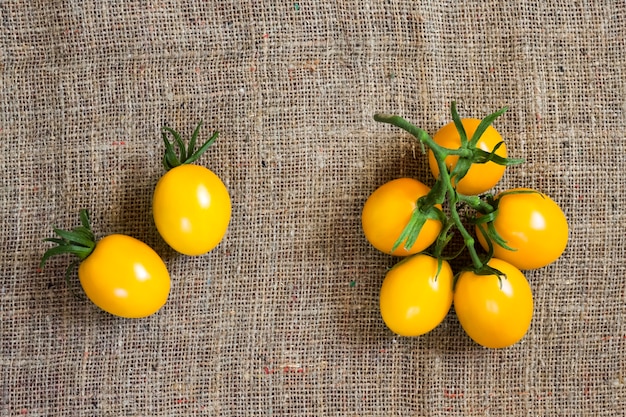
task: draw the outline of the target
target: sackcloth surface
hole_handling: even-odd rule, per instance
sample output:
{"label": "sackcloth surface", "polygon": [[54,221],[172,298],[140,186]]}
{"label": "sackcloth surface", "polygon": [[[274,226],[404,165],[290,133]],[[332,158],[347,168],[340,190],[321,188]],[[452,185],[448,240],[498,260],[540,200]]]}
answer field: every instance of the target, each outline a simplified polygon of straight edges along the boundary
{"label": "sackcloth surface", "polygon": [[[333,1],[4,1],[0,1],[0,416],[619,416],[626,407],[626,267],[625,218],[626,5],[623,1],[507,0],[426,2],[409,0]],[[375,112],[395,113],[432,133],[450,120],[449,103],[456,99],[462,117],[482,117],[506,105],[510,109],[494,123],[505,139],[511,156],[527,162],[509,169],[494,191],[520,186],[540,189],[560,204],[570,221],[570,242],[558,262],[526,273],[536,298],[533,322],[525,339],[510,348],[494,350],[475,345],[464,333],[452,312],[436,330],[420,338],[402,338],[386,329],[378,311],[378,292],[386,270],[398,261],[371,248],[361,231],[360,212],[369,193],[388,180],[409,175],[432,185],[426,157],[414,139],[402,130],[373,121]],[[41,271],[38,264],[54,227],[77,227],[80,208],[89,209],[96,236],[122,232],[147,242],[165,259],[172,278],[171,298],[157,314],[137,321],[105,314],[83,297],[75,297],[63,277],[69,258],[55,258]],[[198,162],[220,175],[232,195],[233,215],[227,235],[216,249],[200,257],[179,256],[160,239],[151,217],[151,192],[163,172],[160,128],[166,124],[188,136],[202,118],[202,137],[217,129],[221,136]]]}

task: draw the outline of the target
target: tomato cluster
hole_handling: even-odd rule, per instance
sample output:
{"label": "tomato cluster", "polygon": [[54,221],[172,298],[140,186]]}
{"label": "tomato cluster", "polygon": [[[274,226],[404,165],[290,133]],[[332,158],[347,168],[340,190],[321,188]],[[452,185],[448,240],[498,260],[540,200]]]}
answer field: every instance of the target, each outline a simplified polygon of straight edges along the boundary
{"label": "tomato cluster", "polygon": [[[69,231],[54,228],[57,237],[45,239],[57,245],[44,253],[40,264],[42,268],[50,257],[65,253],[76,255],[78,259],[70,264],[66,272],[67,281],[74,268],[78,265],[78,276],[85,295],[97,306],[108,313],[125,318],[141,318],[156,313],[166,302],[169,296],[171,280],[167,267],[159,255],[145,243],[132,237],[113,233],[97,241],[92,233],[87,210],[80,210],[81,226]],[[217,138],[217,131],[196,151],[195,144],[201,127],[199,123],[186,147],[179,133],[168,127],[163,127],[162,134],[166,149],[163,160],[166,171],[156,185],[153,196],[153,217],[156,228],[164,240],[177,252],[191,256],[204,254],[216,247],[225,236],[231,218],[231,204],[229,192],[219,177],[207,168],[193,164]],[[169,135],[173,136],[175,142],[170,142]],[[180,153],[175,152],[174,144]]]}
{"label": "tomato cluster", "polygon": [[[507,109],[502,109],[482,119],[459,118],[454,101],[451,106],[452,120],[431,137],[399,116],[380,114],[375,115],[375,120],[394,125],[409,132],[428,148],[429,168],[435,180],[432,188],[413,178],[400,178],[387,182],[374,191],[365,202],[362,213],[362,226],[365,237],[376,249],[391,255],[403,257],[385,276],[380,291],[380,311],[383,321],[390,330],[401,336],[420,336],[436,328],[446,317],[452,306],[461,326],[470,338],[480,345],[491,348],[503,348],[517,343],[528,331],[533,317],[533,297],[530,284],[521,271],[544,267],[559,258],[567,245],[569,229],[565,214],[552,199],[536,190],[521,187],[494,194],[487,193],[501,180],[507,166],[518,164],[521,160],[508,158],[506,144],[491,123]],[[455,230],[463,237],[464,249],[469,252],[471,264],[454,274],[449,262],[461,253],[448,256],[446,249]]]}

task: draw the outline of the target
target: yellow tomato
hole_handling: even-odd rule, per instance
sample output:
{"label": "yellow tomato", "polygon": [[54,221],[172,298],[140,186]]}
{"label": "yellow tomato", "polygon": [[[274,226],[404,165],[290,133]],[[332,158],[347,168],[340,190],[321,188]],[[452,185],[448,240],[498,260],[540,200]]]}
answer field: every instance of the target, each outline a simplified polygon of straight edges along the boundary
{"label": "yellow tomato", "polygon": [[184,164],[171,169],[161,177],[155,188],[153,199],[153,214],[156,227],[163,238],[171,247],[182,254],[191,255],[201,255],[216,247],[223,238],[227,230],[231,216],[231,201],[227,188],[217,175],[203,166]]}
{"label": "yellow tomato", "polygon": [[362,226],[366,239],[377,249],[383,252],[397,256],[405,256],[423,251],[435,241],[442,227],[440,220],[427,219],[424,224],[414,244],[407,251],[402,244],[392,252],[394,244],[408,223],[419,198],[427,194],[431,190],[428,186],[412,178],[400,178],[388,182],[382,185],[371,194],[365,203],[362,212]]}
{"label": "yellow tomato", "polygon": [[487,264],[503,273],[502,278],[495,275],[479,275],[471,271],[462,272],[459,276],[454,289],[454,309],[460,323],[467,335],[480,345],[490,348],[503,348],[517,343],[527,332],[531,323],[533,312],[533,302],[531,288],[524,275],[514,266],[502,260],[493,258]]}
{"label": "yellow tomato", "polygon": [[79,264],[78,273],[81,284],[88,298],[96,305],[105,311],[118,316],[128,318],[139,318],[148,316],[156,312],[164,305],[168,298],[170,289],[170,279],[168,271],[163,261],[148,245],[130,236],[116,234],[105,237],[98,241],[93,251]]}
{"label": "yellow tomato", "polygon": [[[491,161],[483,164],[473,164],[463,178],[455,184],[458,192],[465,195],[475,195],[483,193],[495,186],[504,174],[505,167]],[[461,141],[460,136],[454,122],[450,122],[437,131],[433,137],[434,142],[443,147],[450,149],[458,149],[461,145]],[[476,145],[477,148],[487,152],[492,152],[496,145],[504,140],[493,126],[489,126],[481,136]],[[478,119],[469,118],[460,120],[466,132],[468,140],[470,140],[481,121]],[[434,177],[438,177],[440,170],[433,152],[429,150],[429,163],[430,169]],[[458,156],[454,155],[450,155],[445,160],[446,166],[453,170],[458,160]],[[507,157],[507,150],[504,143],[496,150],[495,154],[504,158]]]}
{"label": "yellow tomato", "polygon": [[[545,195],[526,188],[519,188],[504,192],[496,197],[498,210],[493,224],[498,235],[505,241],[507,246],[515,250],[509,250],[493,242],[494,257],[507,261],[518,268],[524,270],[540,268],[553,262],[561,256],[567,246],[569,230],[567,220],[561,208],[551,199]],[[476,232],[478,240],[483,248],[488,249],[488,244],[477,226]],[[483,230],[487,230],[485,225],[482,225]]]}
{"label": "yellow tomato", "polygon": [[438,274],[438,260],[422,253],[404,259],[392,268],[387,274],[383,282],[380,292],[380,310],[383,320],[389,329],[400,336],[419,336],[431,331],[441,323],[446,316],[451,306],[453,298],[452,288],[453,282],[453,273],[447,261],[442,261],[441,268]]}

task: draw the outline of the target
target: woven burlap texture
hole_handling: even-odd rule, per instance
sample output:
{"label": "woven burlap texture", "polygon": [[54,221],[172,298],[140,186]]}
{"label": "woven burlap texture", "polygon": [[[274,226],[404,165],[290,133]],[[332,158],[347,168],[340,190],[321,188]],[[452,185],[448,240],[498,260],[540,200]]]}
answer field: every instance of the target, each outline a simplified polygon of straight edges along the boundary
{"label": "woven burlap texture", "polygon": [[[509,0],[424,2],[409,0],[264,2],[260,1],[0,1],[0,208],[0,416],[616,416],[626,408],[626,267],[625,218],[626,4],[622,1]],[[419,338],[399,338],[386,329],[378,312],[378,292],[385,272],[397,260],[375,251],[362,236],[359,213],[367,196],[382,183],[406,175],[432,183],[426,159],[412,137],[398,129],[372,121],[375,112],[397,113],[432,133],[449,120],[449,101],[456,100],[463,117],[482,117],[506,105],[511,109],[494,124],[507,141],[510,156],[526,159],[526,164],[509,169],[495,191],[517,186],[533,187],[547,193],[562,206],[570,222],[570,245],[555,264],[526,273],[535,295],[535,314],[529,334],[519,343],[502,351],[482,348],[467,338],[452,312],[434,332]],[[74,228],[81,208],[90,209],[96,234],[125,233],[145,241],[165,259],[173,279],[169,302],[156,316],[128,321],[105,314],[83,297],[75,297],[62,278],[69,258],[54,259],[42,270],[37,268],[54,226]],[[160,127],[167,124],[188,136],[201,118],[206,122],[202,136],[219,129],[221,137],[198,162],[220,175],[232,194],[233,217],[226,237],[216,249],[200,258],[177,255],[160,239],[151,219],[151,193],[162,172]]]}

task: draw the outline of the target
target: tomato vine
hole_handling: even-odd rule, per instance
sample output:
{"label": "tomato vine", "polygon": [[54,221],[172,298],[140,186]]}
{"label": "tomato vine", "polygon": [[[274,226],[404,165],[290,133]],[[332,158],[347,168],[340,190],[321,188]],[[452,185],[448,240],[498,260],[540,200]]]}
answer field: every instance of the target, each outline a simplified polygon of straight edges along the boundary
{"label": "tomato vine", "polygon": [[[504,143],[500,142],[489,152],[477,147],[477,143],[482,135],[496,119],[508,110],[504,107],[481,120],[473,135],[469,139],[457,110],[456,102],[453,101],[450,107],[452,118],[460,137],[460,147],[455,149],[444,147],[436,143],[426,131],[412,124],[400,116],[380,113],[374,115],[374,120],[401,128],[416,138],[420,143],[423,150],[427,147],[433,152],[439,168],[439,174],[430,192],[419,199],[410,219],[394,245],[394,250],[401,245],[410,247],[419,234],[422,226],[428,218],[439,219],[442,223],[443,227],[432,249],[433,257],[444,258],[443,251],[450,242],[455,228],[461,234],[464,244],[460,251],[447,259],[454,258],[467,249],[472,262],[472,270],[478,274],[502,274],[487,264],[493,255],[492,241],[501,245],[506,244],[498,235],[493,227],[488,226],[486,231],[481,228],[490,249],[486,255],[481,256],[476,249],[476,241],[465,226],[461,218],[460,208],[465,205],[478,212],[471,222],[489,222],[494,219],[497,211],[492,198],[486,196],[467,195],[459,193],[455,186],[467,173],[473,164],[484,164],[490,162],[500,165],[509,166],[523,163],[523,159],[505,158],[495,153]],[[455,156],[459,159],[453,167],[446,165],[446,159],[451,156]],[[436,207],[447,203],[448,213]]]}

